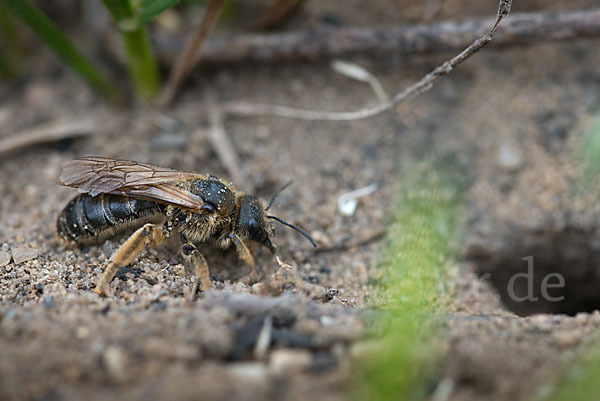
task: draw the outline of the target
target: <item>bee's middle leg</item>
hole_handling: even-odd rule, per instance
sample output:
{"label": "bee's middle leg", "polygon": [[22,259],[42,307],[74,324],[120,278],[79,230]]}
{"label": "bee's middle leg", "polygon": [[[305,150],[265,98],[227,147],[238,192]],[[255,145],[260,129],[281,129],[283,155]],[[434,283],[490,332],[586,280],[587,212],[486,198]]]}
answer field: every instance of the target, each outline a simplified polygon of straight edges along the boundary
{"label": "bee's middle leg", "polygon": [[114,277],[120,267],[128,265],[148,246],[154,247],[164,240],[166,237],[163,227],[149,223],[139,228],[126,240],[112,256],[107,267],[102,276],[94,292],[100,295],[105,295],[107,287]]}
{"label": "bee's middle leg", "polygon": [[199,288],[201,285],[202,290],[206,291],[213,288],[210,278],[210,274],[208,264],[206,260],[193,243],[188,240],[183,234],[182,237],[182,253],[185,260],[192,266],[196,279],[192,291],[191,297],[193,300]]}

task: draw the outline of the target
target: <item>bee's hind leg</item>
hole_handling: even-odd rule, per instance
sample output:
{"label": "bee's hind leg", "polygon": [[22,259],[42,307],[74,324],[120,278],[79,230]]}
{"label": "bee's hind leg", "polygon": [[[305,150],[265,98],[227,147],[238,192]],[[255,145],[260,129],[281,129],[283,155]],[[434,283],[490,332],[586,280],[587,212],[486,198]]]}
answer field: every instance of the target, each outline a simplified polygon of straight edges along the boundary
{"label": "bee's hind leg", "polygon": [[96,293],[103,296],[106,294],[106,290],[109,284],[112,280],[120,267],[128,265],[148,246],[155,247],[166,238],[165,232],[161,226],[148,223],[136,230],[119,248],[112,256],[107,267],[94,291]]}
{"label": "bee's hind leg", "polygon": [[210,278],[210,274],[208,264],[202,254],[198,250],[195,245],[191,242],[183,234],[181,235],[182,241],[182,253],[185,259],[193,268],[196,278],[191,295],[192,301],[195,297],[199,287],[201,286],[202,290],[206,291],[213,288]]}

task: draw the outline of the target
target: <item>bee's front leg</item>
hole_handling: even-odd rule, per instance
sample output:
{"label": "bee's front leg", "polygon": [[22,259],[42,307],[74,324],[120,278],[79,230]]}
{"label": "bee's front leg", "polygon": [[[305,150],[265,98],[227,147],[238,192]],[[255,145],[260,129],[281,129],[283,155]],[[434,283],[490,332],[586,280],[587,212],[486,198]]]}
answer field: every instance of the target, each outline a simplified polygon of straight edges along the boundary
{"label": "bee's front leg", "polygon": [[252,255],[250,251],[241,238],[233,233],[228,236],[234,244],[238,253],[238,257],[246,263],[250,268],[254,269],[255,265],[254,257]]}
{"label": "bee's front leg", "polygon": [[255,267],[256,265],[255,260],[252,254],[245,243],[239,236],[233,233],[228,236],[234,244],[236,248],[239,259],[243,260],[249,268],[245,275],[248,278],[243,281],[248,284],[259,280]]}
{"label": "bee's front leg", "polygon": [[194,299],[200,285],[202,290],[206,291],[213,288],[210,278],[209,268],[206,260],[193,243],[189,241],[185,235],[181,234],[182,246],[182,253],[186,261],[192,265],[196,279],[195,283],[192,290],[191,299]]}
{"label": "bee's front leg", "polygon": [[121,266],[129,265],[139,254],[147,246],[155,247],[167,237],[168,233],[159,225],[149,223],[139,228],[126,240],[112,256],[107,267],[102,276],[94,292],[102,296],[106,295],[106,290],[108,286]]}

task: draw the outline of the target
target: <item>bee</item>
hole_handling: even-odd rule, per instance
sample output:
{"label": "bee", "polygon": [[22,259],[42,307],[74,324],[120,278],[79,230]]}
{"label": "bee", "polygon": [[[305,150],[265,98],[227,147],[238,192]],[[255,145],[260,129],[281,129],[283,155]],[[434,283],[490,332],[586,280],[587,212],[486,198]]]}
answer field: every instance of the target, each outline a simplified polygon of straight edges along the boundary
{"label": "bee", "polygon": [[100,295],[105,295],[108,286],[120,267],[129,265],[147,246],[154,247],[177,233],[181,240],[181,253],[196,277],[192,297],[200,287],[205,291],[212,288],[208,264],[197,248],[196,243],[208,242],[222,249],[235,245],[239,258],[253,269],[255,265],[254,259],[247,246],[246,241],[254,241],[264,246],[274,253],[276,248],[272,241],[274,231],[273,220],[295,230],[305,237],[316,247],[316,242],[306,231],[275,216],[266,214],[276,197],[283,188],[274,195],[268,205],[259,198],[236,191],[234,186],[215,176],[180,171],[132,161],[101,157],[83,157],[64,163],[60,181],[62,185],[77,188],[80,194],[71,200],[62,211],[57,220],[57,233],[63,240],[78,245],[98,243],[125,230],[135,228],[134,232],[112,255],[105,270],[94,291]]}

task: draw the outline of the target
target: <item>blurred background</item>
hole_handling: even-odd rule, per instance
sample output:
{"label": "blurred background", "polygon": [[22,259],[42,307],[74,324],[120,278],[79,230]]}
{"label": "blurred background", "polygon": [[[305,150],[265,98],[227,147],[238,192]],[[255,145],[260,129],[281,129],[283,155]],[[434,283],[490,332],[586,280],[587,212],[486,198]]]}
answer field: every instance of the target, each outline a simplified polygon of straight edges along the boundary
{"label": "blurred background", "polygon": [[[0,399],[94,400],[99,399],[396,399],[471,400],[594,399],[597,389],[596,334],[600,325],[598,198],[600,77],[598,43],[600,11],[593,1],[518,1],[492,41],[425,92],[370,118],[329,121],[317,113],[355,111],[384,103],[485,34],[495,22],[497,1],[430,0],[320,1],[84,0],[0,0],[0,355]],[[267,199],[290,179],[295,183],[279,195],[272,213],[306,229],[320,245],[316,250],[294,231],[277,228],[278,259],[258,247],[251,247],[259,266],[252,277],[233,252],[203,247],[217,289],[194,302],[187,300],[194,278],[187,276],[174,244],[145,252],[111,282],[111,296],[102,299],[90,292],[122,237],[81,249],[66,247],[55,238],[55,219],[76,191],[57,185],[61,163],[82,155],[101,155],[215,175],[232,181],[237,188]]]}

